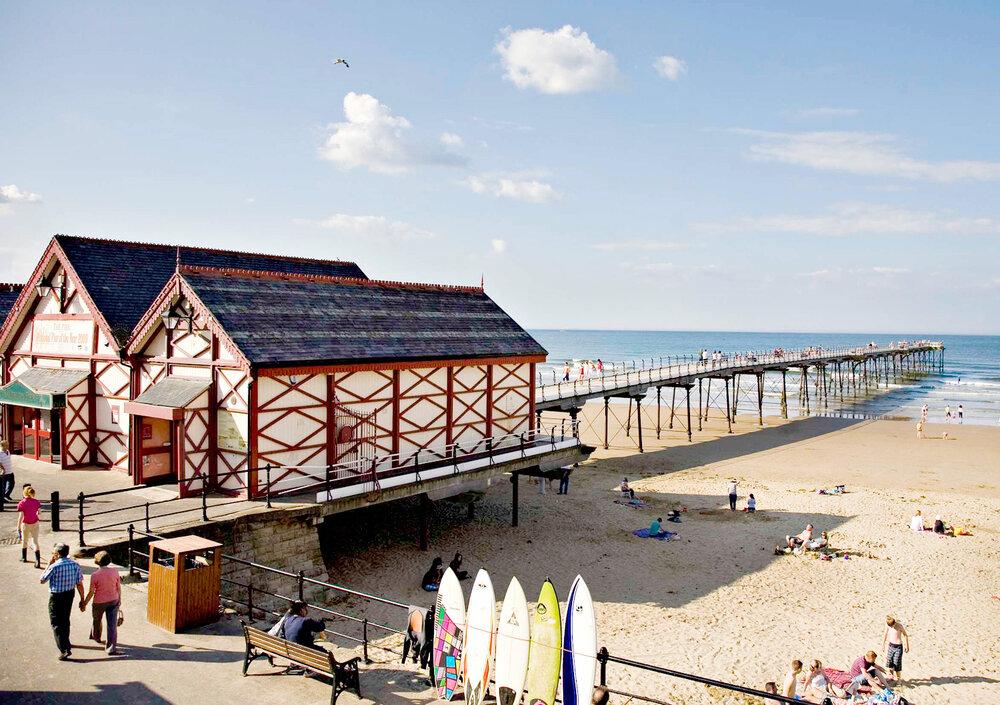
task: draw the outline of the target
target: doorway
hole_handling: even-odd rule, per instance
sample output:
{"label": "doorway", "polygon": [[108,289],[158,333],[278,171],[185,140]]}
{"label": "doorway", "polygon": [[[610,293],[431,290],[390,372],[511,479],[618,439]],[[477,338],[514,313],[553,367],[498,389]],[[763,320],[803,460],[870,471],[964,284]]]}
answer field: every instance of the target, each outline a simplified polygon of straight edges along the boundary
{"label": "doorway", "polygon": [[26,407],[14,407],[12,420],[15,437],[15,449],[17,449],[19,440],[20,451],[24,457],[51,463],[58,462],[60,454],[60,436],[61,416],[59,410],[38,409]]}
{"label": "doorway", "polygon": [[150,417],[141,417],[141,456],[140,461],[141,475],[140,482],[146,484],[164,484],[177,482],[175,447],[173,440],[175,422],[169,420]]}

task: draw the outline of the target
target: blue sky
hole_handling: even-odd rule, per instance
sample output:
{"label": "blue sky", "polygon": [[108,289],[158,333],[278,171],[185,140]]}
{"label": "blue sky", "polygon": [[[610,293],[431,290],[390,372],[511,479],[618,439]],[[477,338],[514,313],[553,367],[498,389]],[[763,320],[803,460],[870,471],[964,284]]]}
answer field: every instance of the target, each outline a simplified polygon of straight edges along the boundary
{"label": "blue sky", "polygon": [[1000,4],[838,3],[836,7],[796,4],[615,4],[257,3],[228,3],[3,3],[0,12],[0,280],[24,280],[51,234],[58,232],[357,260],[373,278],[479,283],[526,327],[1000,333]]}

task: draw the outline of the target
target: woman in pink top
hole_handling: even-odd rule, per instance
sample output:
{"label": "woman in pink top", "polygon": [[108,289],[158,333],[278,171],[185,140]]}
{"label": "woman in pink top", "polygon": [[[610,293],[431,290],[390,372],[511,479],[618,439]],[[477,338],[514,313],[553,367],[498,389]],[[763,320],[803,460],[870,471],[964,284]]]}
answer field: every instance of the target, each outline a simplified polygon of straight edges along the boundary
{"label": "woman in pink top", "polygon": [[18,517],[17,528],[21,536],[22,556],[21,562],[27,562],[27,555],[29,539],[34,548],[35,568],[41,568],[38,529],[40,503],[35,497],[35,489],[29,486],[23,489],[23,499],[17,504]]}
{"label": "woman in pink top", "polygon": [[86,597],[80,603],[80,610],[85,611],[87,604],[93,599],[92,617],[93,623],[90,638],[101,643],[102,631],[102,618],[107,617],[107,640],[105,644],[107,654],[113,656],[116,652],[118,617],[120,605],[120,577],[118,571],[110,566],[111,560],[110,555],[105,551],[99,551],[94,558],[99,568],[91,575],[89,590]]}

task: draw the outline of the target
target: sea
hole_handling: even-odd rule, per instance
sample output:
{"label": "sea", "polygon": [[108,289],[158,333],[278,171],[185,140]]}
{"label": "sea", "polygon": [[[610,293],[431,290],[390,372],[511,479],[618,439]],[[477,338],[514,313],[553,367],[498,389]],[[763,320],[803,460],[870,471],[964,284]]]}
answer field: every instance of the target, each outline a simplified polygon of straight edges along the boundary
{"label": "sea", "polygon": [[[845,333],[760,333],[680,331],[624,331],[531,329],[530,333],[549,351],[547,363],[537,366],[542,383],[548,383],[561,376],[564,363],[601,359],[606,366],[611,363],[635,362],[636,367],[658,366],[661,358],[698,354],[702,349],[728,352],[769,351],[779,347],[789,350],[813,346],[832,348],[845,346],[860,347],[872,342],[885,346],[894,341],[937,340],[944,344],[944,371],[899,384],[890,384],[890,389],[844,408],[822,409],[818,413],[909,419],[918,419],[924,403],[929,407],[928,420],[932,423],[944,423],[946,406],[954,412],[962,404],[965,424],[1000,425],[1000,336]],[[773,382],[765,385],[765,413],[776,413],[780,403],[780,394]],[[796,408],[797,374],[789,373],[787,391],[790,415],[804,413]]]}

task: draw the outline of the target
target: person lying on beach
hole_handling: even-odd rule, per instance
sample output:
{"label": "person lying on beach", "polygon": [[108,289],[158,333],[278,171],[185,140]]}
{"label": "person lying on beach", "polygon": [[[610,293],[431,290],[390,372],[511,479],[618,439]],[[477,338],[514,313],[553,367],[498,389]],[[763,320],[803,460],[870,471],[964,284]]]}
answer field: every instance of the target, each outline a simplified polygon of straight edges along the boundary
{"label": "person lying on beach", "polygon": [[828,533],[823,531],[820,538],[808,541],[803,544],[803,548],[808,551],[816,551],[827,547],[829,542]]}
{"label": "person lying on beach", "polygon": [[635,494],[634,490],[630,488],[627,478],[623,478],[619,488],[621,493],[623,497],[631,500],[635,500]]}
{"label": "person lying on beach", "polygon": [[792,536],[786,536],[785,542],[788,547],[793,549],[813,539],[814,527],[810,522],[803,531],[796,535]]}

